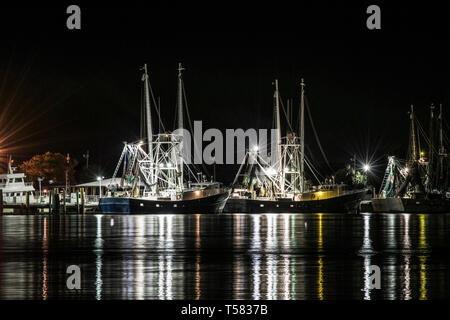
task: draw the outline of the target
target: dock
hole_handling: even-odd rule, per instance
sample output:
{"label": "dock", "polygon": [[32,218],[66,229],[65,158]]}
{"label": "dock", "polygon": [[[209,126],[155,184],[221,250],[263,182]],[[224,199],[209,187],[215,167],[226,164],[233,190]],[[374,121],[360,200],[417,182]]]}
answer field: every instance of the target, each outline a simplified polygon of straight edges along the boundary
{"label": "dock", "polygon": [[41,197],[32,197],[28,192],[25,197],[25,201],[13,202],[7,202],[3,200],[3,193],[0,189],[0,214],[61,214],[82,214],[86,213],[99,212],[98,203],[98,199],[88,199],[85,195],[83,188],[79,188],[75,192],[65,196],[55,191],[50,192],[49,196]]}

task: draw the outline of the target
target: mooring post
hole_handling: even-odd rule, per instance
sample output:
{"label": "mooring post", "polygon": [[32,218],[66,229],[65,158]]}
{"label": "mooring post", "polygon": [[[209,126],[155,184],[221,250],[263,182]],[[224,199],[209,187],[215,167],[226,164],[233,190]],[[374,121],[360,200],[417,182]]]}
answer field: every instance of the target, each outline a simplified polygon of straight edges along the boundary
{"label": "mooring post", "polygon": [[76,202],[77,212],[79,215],[80,211],[80,207],[79,194],[80,190],[78,189],[76,189]]}
{"label": "mooring post", "polygon": [[80,195],[81,209],[81,213],[84,214],[85,212],[85,199],[84,188],[80,188]]}
{"label": "mooring post", "polygon": [[51,189],[49,192],[48,206],[48,210],[49,214],[52,214],[52,201],[53,193]]}
{"label": "mooring post", "polygon": [[26,213],[28,214],[30,210],[29,209],[30,205],[29,192],[28,190],[25,194],[26,196]]}
{"label": "mooring post", "polygon": [[3,214],[3,190],[0,189],[0,214]]}
{"label": "mooring post", "polygon": [[54,212],[55,214],[59,214],[60,212],[60,202],[59,193],[57,189],[55,187],[54,192]]}
{"label": "mooring post", "polygon": [[64,189],[63,194],[63,211],[65,215],[67,212],[66,195],[67,197],[66,191],[68,190]]}

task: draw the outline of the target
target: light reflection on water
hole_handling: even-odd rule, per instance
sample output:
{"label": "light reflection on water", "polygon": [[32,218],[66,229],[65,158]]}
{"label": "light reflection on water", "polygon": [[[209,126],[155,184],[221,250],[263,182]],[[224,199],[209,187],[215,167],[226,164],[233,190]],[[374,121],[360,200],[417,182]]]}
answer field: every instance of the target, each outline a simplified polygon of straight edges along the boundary
{"label": "light reflection on water", "polygon": [[[428,299],[448,297],[450,263],[448,233],[450,229],[449,215],[405,214],[364,214],[358,215],[326,214],[198,215],[134,215],[0,216],[0,299],[206,299],[367,299]],[[73,264],[79,265],[82,272],[81,291],[66,290],[66,268]],[[381,268],[381,289],[370,289],[369,277],[371,264]]]}

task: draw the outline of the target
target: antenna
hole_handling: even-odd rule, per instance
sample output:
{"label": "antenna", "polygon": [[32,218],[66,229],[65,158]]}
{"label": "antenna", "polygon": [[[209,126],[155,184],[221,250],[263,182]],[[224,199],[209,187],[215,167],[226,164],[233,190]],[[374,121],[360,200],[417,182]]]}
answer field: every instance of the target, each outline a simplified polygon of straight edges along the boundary
{"label": "antenna", "polygon": [[305,85],[304,80],[302,77],[301,80],[300,85],[301,89],[301,93],[300,114],[300,192],[304,192],[304,184],[305,186],[304,179],[304,147],[305,143],[304,142],[304,95],[305,89],[304,91]]}
{"label": "antenna", "polygon": [[144,72],[142,76],[142,81],[144,82],[144,86],[145,108],[145,112],[146,126],[147,132],[148,152],[151,160],[153,160],[153,130],[152,125],[151,110],[149,92],[148,74],[147,71],[147,64],[144,64],[143,68]]}
{"label": "antenna", "polygon": [[183,110],[183,94],[182,89],[183,91],[182,75],[182,71],[186,69],[184,68],[183,68],[181,63],[179,63],[178,66],[178,91],[177,100],[178,120],[178,129],[182,129],[184,127]]}

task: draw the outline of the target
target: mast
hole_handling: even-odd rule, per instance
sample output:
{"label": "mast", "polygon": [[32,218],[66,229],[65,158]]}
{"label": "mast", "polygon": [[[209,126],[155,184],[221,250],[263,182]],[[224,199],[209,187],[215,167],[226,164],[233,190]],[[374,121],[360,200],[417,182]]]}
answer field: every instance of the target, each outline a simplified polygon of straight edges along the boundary
{"label": "mast", "polygon": [[416,142],[415,129],[414,109],[413,105],[411,105],[410,120],[410,129],[411,149],[411,161],[414,162],[417,160],[417,153]]}
{"label": "mast", "polygon": [[275,128],[277,132],[277,155],[279,163],[279,167],[281,167],[281,130],[280,117],[279,96],[278,85],[278,81],[279,80],[275,79],[275,88],[274,97],[275,117]]}
{"label": "mast", "polygon": [[304,89],[305,85],[303,77],[300,84],[301,88],[301,93],[300,114],[300,193],[304,192]]}
{"label": "mast", "polygon": [[275,80],[274,104],[275,112],[275,128],[277,132],[277,154],[278,166],[277,171],[281,178],[281,192],[284,193],[284,175],[282,163],[281,150],[281,134],[280,113],[279,94],[278,85],[278,81],[276,78]]}
{"label": "mast", "polygon": [[182,66],[180,62],[178,65],[178,89],[177,102],[178,122],[178,129],[182,129],[183,127],[184,122],[183,115],[183,88],[182,71],[185,70]]}
{"label": "mast", "polygon": [[440,112],[438,117],[439,127],[439,152],[438,150],[439,156],[439,184],[442,189],[443,185],[443,178],[444,178],[443,174],[444,170],[443,165],[443,160],[445,152],[443,142],[443,119],[442,108],[442,104],[440,104]]}
{"label": "mast", "polygon": [[434,133],[433,129],[434,117],[434,108],[435,108],[433,104],[431,104],[430,109],[430,115],[429,136],[430,141],[429,145],[429,149],[428,170],[428,186],[429,191],[431,191],[433,187],[433,176],[432,178],[433,172],[434,148]]}
{"label": "mast", "polygon": [[[182,71],[185,70],[182,66],[181,62],[178,65],[178,87],[177,100],[178,122],[178,129],[183,129],[184,125],[183,112],[183,86]],[[180,167],[179,166],[180,174],[178,178],[179,180],[179,185],[183,186],[184,180],[183,173],[184,169],[182,156],[183,150],[183,141],[181,141],[179,145],[178,155],[179,159]]]}
{"label": "mast", "polygon": [[153,162],[153,144],[152,146],[153,139],[153,130],[152,126],[151,109],[150,103],[149,88],[149,83],[147,69],[147,64],[144,64],[143,71],[144,69],[144,73],[142,77],[142,81],[144,81],[144,87],[145,109],[145,114],[147,135],[148,149],[148,153],[150,157],[150,158]]}

